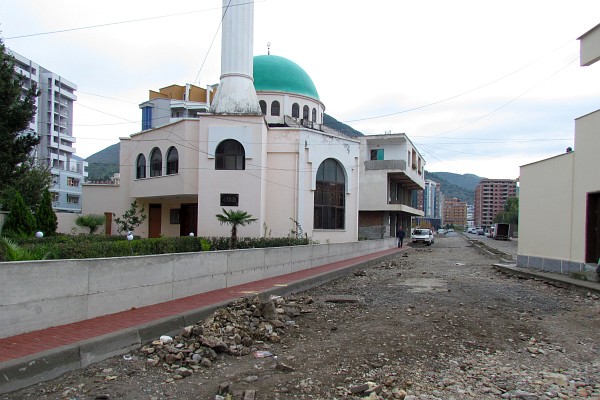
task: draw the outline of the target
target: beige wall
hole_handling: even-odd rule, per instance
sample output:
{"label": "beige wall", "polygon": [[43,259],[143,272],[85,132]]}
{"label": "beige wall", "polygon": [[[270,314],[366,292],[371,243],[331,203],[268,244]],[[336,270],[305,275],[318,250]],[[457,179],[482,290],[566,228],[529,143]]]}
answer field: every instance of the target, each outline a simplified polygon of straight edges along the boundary
{"label": "beige wall", "polygon": [[569,233],[571,229],[572,213],[572,185],[574,153],[568,153],[521,167],[519,201],[519,230],[518,253],[522,255],[545,257],[559,259],[570,259],[570,246]]}
{"label": "beige wall", "polygon": [[580,65],[584,66],[588,66],[599,60],[600,60],[600,24],[583,35],[579,38],[580,42]]}
{"label": "beige wall", "polygon": [[600,192],[600,109],[575,120],[575,155],[573,181],[574,181],[573,202],[573,227],[571,231],[573,260],[583,262],[585,257],[585,241],[587,193],[596,192]]}
{"label": "beige wall", "polygon": [[548,259],[562,260],[578,263],[585,263],[587,194],[600,192],[600,160],[597,153],[600,148],[600,109],[577,119],[575,125],[575,151],[521,167],[519,203],[519,235],[518,256],[532,256]]}

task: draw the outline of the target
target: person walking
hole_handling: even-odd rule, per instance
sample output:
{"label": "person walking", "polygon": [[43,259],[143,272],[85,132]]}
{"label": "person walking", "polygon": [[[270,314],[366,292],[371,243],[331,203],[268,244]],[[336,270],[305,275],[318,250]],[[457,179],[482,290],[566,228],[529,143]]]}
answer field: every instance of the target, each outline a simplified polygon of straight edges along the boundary
{"label": "person walking", "polygon": [[401,248],[402,248],[403,244],[403,240],[405,236],[405,233],[402,227],[400,226],[399,226],[397,231],[396,234],[398,242],[398,247]]}

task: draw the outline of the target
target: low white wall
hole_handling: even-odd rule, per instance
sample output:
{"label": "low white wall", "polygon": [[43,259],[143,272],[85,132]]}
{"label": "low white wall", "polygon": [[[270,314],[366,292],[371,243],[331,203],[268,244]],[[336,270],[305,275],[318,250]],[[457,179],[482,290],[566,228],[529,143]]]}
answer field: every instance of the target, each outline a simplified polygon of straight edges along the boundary
{"label": "low white wall", "polygon": [[257,249],[253,249],[114,258],[12,262],[0,263],[0,338],[64,324],[193,295],[294,272],[389,249],[396,245],[394,237],[386,239],[344,243]]}

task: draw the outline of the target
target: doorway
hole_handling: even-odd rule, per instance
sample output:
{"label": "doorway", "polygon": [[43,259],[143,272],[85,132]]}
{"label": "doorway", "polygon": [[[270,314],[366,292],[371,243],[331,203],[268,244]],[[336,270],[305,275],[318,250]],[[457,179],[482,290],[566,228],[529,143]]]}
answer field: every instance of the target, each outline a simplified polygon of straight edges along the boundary
{"label": "doorway", "polygon": [[149,238],[156,238],[160,237],[161,233],[161,204],[149,204]]}
{"label": "doorway", "polygon": [[600,256],[600,234],[599,230],[600,226],[600,193],[588,193],[587,198],[586,227],[586,237],[585,260],[586,263],[598,263]]}
{"label": "doorway", "polygon": [[180,236],[187,236],[191,233],[198,235],[197,221],[198,219],[198,206],[196,202],[192,204],[181,204],[179,217],[180,221]]}

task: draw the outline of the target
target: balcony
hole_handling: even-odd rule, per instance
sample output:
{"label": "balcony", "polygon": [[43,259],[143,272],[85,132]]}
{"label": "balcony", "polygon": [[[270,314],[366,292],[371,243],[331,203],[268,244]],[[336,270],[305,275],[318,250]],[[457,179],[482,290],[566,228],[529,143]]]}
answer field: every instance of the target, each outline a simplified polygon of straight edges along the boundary
{"label": "balcony", "polygon": [[366,171],[375,170],[393,170],[406,171],[406,160],[369,160],[364,162],[365,168]]}

